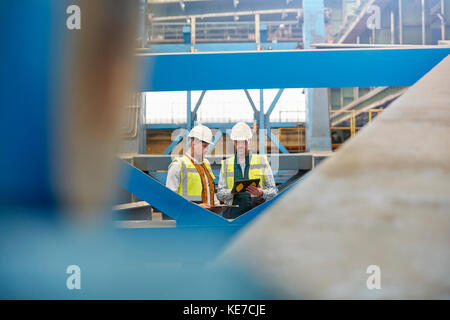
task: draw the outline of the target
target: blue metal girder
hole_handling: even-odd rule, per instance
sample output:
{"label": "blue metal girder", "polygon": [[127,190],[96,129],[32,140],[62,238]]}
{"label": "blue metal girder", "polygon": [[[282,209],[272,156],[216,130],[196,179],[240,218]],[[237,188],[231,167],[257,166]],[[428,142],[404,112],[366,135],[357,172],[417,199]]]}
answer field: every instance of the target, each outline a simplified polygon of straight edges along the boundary
{"label": "blue metal girder", "polygon": [[266,119],[269,120],[271,114],[276,105],[280,98],[282,93],[283,93],[284,89],[279,89],[279,90],[273,100],[268,110],[265,115]]}
{"label": "blue metal girder", "polygon": [[247,89],[244,89],[244,93],[245,93],[250,104],[252,108],[254,115],[254,119],[258,121],[259,121],[259,111],[257,110],[252,98]]}
{"label": "blue metal girder", "polygon": [[211,153],[217,143],[222,136],[223,134],[221,130],[219,129],[216,133],[211,144],[210,143],[208,154]]}
{"label": "blue metal girder", "polygon": [[201,93],[200,97],[199,98],[193,111],[192,112],[192,119],[195,121],[197,119],[197,115],[196,114],[201,104],[206,92],[206,90],[203,90]]}
{"label": "blue metal girder", "polygon": [[269,130],[267,132],[270,139],[281,152],[282,153],[289,153],[289,151],[285,148],[274,134]]}
{"label": "blue metal girder", "polygon": [[163,153],[165,155],[169,155],[178,144],[182,141],[184,134],[181,133],[177,135],[177,136]]}
{"label": "blue metal girder", "polygon": [[272,136],[271,129],[272,125],[270,121],[270,116],[279,100],[284,90],[285,89],[279,89],[270,106],[264,117],[265,121],[265,126],[267,131],[267,135],[282,153],[289,153],[288,151],[281,143],[276,137],[272,138],[273,134]]}
{"label": "blue metal girder", "polygon": [[353,49],[331,50],[275,51],[228,53],[160,54],[138,54],[137,58],[141,72],[139,79],[138,91],[168,91],[246,89],[283,88],[356,87],[383,86],[409,86],[413,84],[450,53],[450,48],[406,48],[402,49]]}

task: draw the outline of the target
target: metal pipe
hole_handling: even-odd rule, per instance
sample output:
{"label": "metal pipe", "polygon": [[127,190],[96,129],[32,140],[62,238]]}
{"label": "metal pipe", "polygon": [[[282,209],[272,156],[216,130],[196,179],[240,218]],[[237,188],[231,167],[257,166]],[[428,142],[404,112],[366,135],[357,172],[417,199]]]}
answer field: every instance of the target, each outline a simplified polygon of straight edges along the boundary
{"label": "metal pipe", "polygon": [[390,14],[391,20],[391,44],[395,44],[395,20],[394,13],[395,12],[391,11],[391,16]]}
{"label": "metal pipe", "polygon": [[260,89],[260,100],[259,127],[259,154],[265,154],[265,134],[264,129],[265,131],[264,120],[265,120],[264,115],[264,104],[263,89]]}
{"label": "metal pipe", "polygon": [[130,114],[128,123],[132,122],[134,123],[132,127],[129,125],[122,136],[125,139],[134,139],[137,137],[138,133],[138,127],[139,113],[140,107],[138,106],[131,106],[127,108],[134,109],[135,109],[134,116],[134,121],[130,121],[131,117],[132,110],[130,110],[129,114]]}
{"label": "metal pipe", "polygon": [[257,47],[257,51],[261,50],[260,49],[260,14],[255,14],[255,40]]}
{"label": "metal pipe", "polygon": [[194,16],[192,17],[191,18],[191,43],[193,46],[196,42],[196,17]]}
{"label": "metal pipe", "polygon": [[445,40],[446,38],[446,29],[445,14],[445,1],[443,0],[441,0],[441,14],[442,18],[441,25],[441,34],[442,40]]}
{"label": "metal pipe", "polygon": [[[191,112],[191,91],[187,91],[187,118],[186,120],[188,135],[190,131],[192,126]],[[189,146],[189,139],[186,139],[186,150],[188,150]]]}
{"label": "metal pipe", "polygon": [[402,7],[402,0],[398,0],[399,14],[399,44],[403,44],[403,24]]}
{"label": "metal pipe", "polygon": [[422,23],[422,45],[425,45],[426,43],[426,35],[425,28],[426,30],[425,21],[425,0],[421,0],[421,5]]}
{"label": "metal pipe", "polygon": [[[126,107],[130,110],[127,113],[127,126],[123,128],[123,132],[121,135],[123,139],[134,139],[136,138],[138,134],[138,130],[139,114],[141,108],[139,105],[139,94],[135,93],[133,101],[134,101],[134,105]],[[133,116],[134,113],[134,118]]]}

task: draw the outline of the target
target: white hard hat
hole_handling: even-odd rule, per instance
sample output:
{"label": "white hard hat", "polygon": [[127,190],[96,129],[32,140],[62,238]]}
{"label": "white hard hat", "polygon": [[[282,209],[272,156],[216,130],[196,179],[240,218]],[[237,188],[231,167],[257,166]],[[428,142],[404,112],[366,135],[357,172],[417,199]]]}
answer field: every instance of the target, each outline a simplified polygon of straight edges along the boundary
{"label": "white hard hat", "polygon": [[190,138],[196,138],[202,141],[206,142],[210,144],[212,143],[212,136],[213,138],[212,132],[209,128],[203,125],[198,125],[191,129],[188,136]]}
{"label": "white hard hat", "polygon": [[238,140],[240,141],[245,140],[249,140],[252,136],[252,132],[250,127],[244,122],[240,122],[233,126],[230,137],[233,140]]}

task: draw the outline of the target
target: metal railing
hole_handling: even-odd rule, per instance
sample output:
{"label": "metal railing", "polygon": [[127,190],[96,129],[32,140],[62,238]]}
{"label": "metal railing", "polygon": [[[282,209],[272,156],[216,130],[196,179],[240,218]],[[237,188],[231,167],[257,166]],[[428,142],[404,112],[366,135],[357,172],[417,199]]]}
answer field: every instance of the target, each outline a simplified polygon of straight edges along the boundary
{"label": "metal railing", "polygon": [[371,109],[367,110],[330,110],[330,113],[349,113],[351,114],[350,121],[350,127],[331,127],[332,130],[344,130],[342,129],[350,130],[350,134],[352,138],[356,133],[357,129],[361,129],[363,127],[357,127],[356,124],[356,118],[358,115],[367,113],[368,115],[368,123],[372,122],[373,116],[373,114],[378,114],[385,109]]}
{"label": "metal railing", "polygon": [[[338,113],[347,113],[351,115],[349,120],[350,120],[349,126],[331,126],[329,131],[347,131],[347,133],[343,133],[338,139],[332,135],[332,148],[333,150],[338,148],[344,143],[346,139],[353,136],[368,123],[371,123],[378,114],[385,109],[370,109],[368,110],[330,110],[330,112]],[[298,127],[286,128],[278,128],[278,137],[281,143],[285,143],[286,136],[288,135],[288,132],[294,132],[298,134],[296,138],[297,142],[294,149],[291,145],[285,144],[285,147],[290,151],[297,152],[301,152],[305,151],[305,129],[302,125]],[[357,124],[357,117],[362,114],[367,114],[368,118],[367,122],[361,125],[361,120],[359,127]],[[340,143],[333,142],[333,140],[340,140]]]}
{"label": "metal railing", "polygon": [[[195,35],[196,42],[234,41],[255,41],[255,23],[252,21],[237,21],[233,22],[196,22]],[[267,41],[298,41],[302,39],[302,24],[295,20],[289,20],[287,21],[279,21],[263,22],[267,27]],[[189,25],[182,22],[154,22],[149,29],[148,37],[151,43],[166,42],[183,42],[183,27]]]}

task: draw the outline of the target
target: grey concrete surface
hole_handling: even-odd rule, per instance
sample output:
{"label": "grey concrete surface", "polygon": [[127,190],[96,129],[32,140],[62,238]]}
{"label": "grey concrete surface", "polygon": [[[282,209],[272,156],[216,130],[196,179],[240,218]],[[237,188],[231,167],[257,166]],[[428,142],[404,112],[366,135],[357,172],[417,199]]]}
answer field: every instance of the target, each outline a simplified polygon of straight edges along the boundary
{"label": "grey concrete surface", "polygon": [[[324,161],[301,183],[296,186],[262,215],[233,242],[222,258],[236,263],[259,277],[260,281],[269,282],[292,298],[345,299],[401,299],[405,298],[450,299],[450,56],[448,56],[370,124],[350,140],[331,157]],[[366,273],[368,265],[379,265],[381,289],[367,289],[366,282],[370,275]]]}

